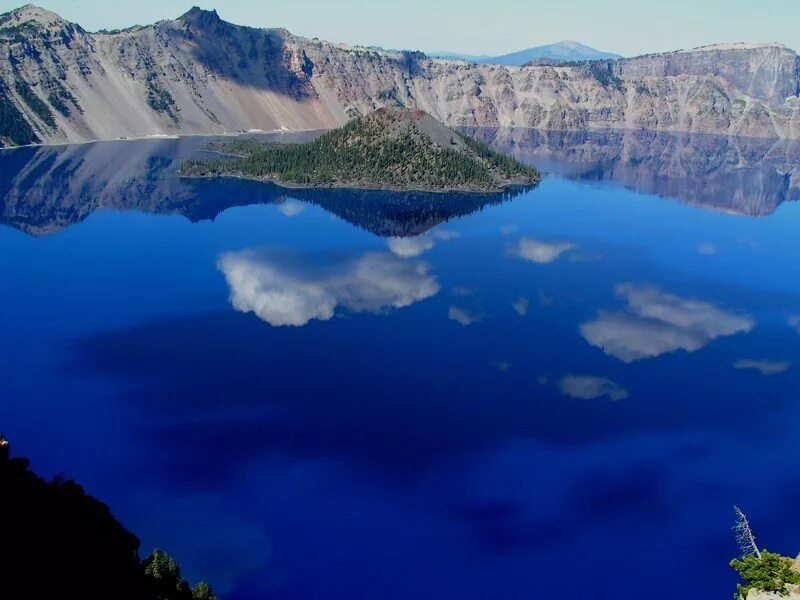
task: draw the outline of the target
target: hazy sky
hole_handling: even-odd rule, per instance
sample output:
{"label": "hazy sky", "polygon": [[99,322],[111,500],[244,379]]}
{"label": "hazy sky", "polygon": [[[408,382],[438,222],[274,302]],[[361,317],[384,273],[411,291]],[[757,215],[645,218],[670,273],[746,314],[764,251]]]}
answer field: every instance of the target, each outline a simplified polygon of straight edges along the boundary
{"label": "hazy sky", "polygon": [[[573,39],[597,48],[627,55],[697,46],[710,43],[740,41],[779,42],[800,50],[800,0],[488,0],[243,0],[200,0],[203,8],[216,8],[222,18],[236,23],[262,27],[285,27],[296,34],[341,42],[399,48],[497,54],[566,39]],[[91,30],[122,27],[176,17],[190,8],[193,0],[38,0],[39,4]],[[0,13],[23,4],[18,0],[0,0]]]}

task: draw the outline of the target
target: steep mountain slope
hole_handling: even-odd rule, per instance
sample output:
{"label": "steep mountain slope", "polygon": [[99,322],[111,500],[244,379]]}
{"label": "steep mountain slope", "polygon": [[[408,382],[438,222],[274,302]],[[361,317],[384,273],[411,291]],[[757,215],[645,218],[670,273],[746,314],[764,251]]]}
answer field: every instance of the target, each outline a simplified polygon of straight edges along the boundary
{"label": "steep mountain slope", "polygon": [[382,51],[300,38],[280,29],[263,30],[225,23],[214,12],[195,8],[175,20],[113,32],[90,33],[52,13],[29,5],[0,17],[0,140],[17,144],[35,142],[55,143],[167,134],[220,134],[251,130],[330,128],[386,105],[421,109],[449,125],[510,126],[558,129],[634,128],[800,138],[800,63],[795,53],[778,45],[723,46],[616,61],[592,63],[591,69],[574,66],[507,67],[428,58],[420,53]]}
{"label": "steep mountain slope", "polygon": [[[10,89],[22,81],[35,97],[51,105],[40,112],[20,94],[14,94],[18,107],[44,141],[73,141],[180,132],[187,133],[236,131],[244,125],[262,129],[328,127],[339,122],[319,101],[308,79],[301,50],[290,41],[287,33],[279,30],[261,30],[236,27],[221,21],[215,13],[194,9],[176,20],[114,33],[91,34],[42,9],[27,6],[0,19],[0,47],[4,46],[0,75]],[[52,93],[61,94],[63,110],[48,100]]]}
{"label": "steep mountain slope", "polygon": [[535,59],[543,59],[567,61],[612,60],[622,58],[617,54],[598,50],[574,41],[565,40],[560,42],[531,48],[499,56],[478,58],[476,62],[483,64],[495,64],[511,66],[521,66]]}

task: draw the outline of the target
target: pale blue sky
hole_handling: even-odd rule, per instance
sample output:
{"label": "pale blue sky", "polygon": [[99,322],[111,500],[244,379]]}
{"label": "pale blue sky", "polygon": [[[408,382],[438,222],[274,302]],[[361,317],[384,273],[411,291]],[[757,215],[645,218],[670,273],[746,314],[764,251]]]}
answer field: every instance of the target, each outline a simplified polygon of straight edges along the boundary
{"label": "pale blue sky", "polygon": [[[39,0],[38,4],[90,29],[122,27],[176,17],[198,2],[204,8],[216,8],[222,18],[237,23],[262,27],[284,27],[297,34],[334,41],[399,48],[497,54],[566,39],[573,39],[597,48],[627,55],[691,47],[710,43],[739,41],[760,42],[779,42],[800,50],[800,0],[486,0],[479,2],[475,0],[194,0]],[[0,0],[0,12],[6,12],[24,3],[17,0]]]}

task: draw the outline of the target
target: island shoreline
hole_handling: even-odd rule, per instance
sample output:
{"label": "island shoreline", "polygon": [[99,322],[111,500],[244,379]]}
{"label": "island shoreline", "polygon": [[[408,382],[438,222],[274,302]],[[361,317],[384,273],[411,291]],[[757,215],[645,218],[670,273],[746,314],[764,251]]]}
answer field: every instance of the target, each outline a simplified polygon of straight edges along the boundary
{"label": "island shoreline", "polygon": [[464,194],[475,195],[498,196],[517,191],[525,191],[536,188],[542,181],[543,176],[537,181],[530,184],[511,185],[493,190],[456,188],[423,188],[388,186],[379,186],[375,184],[356,185],[350,184],[306,184],[283,182],[269,178],[263,178],[231,174],[227,173],[222,175],[190,175],[177,172],[178,179],[191,180],[218,180],[227,179],[269,184],[288,190],[317,190],[321,191],[330,190],[344,190],[401,193],[408,192],[430,194],[451,195]]}

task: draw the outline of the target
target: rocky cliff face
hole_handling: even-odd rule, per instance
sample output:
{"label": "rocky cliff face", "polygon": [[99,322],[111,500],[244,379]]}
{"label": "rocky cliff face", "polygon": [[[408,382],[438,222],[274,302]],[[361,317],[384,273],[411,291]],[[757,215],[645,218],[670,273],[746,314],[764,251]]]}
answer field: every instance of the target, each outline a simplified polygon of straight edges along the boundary
{"label": "rocky cliff face", "polygon": [[690,51],[682,51],[639,57],[617,61],[613,67],[617,75],[626,78],[697,76],[715,76],[753,98],[777,105],[783,103],[787,98],[796,97],[800,91],[799,82],[800,64],[797,54],[782,45],[772,44],[723,44],[703,47]]}
{"label": "rocky cliff face", "polygon": [[225,23],[214,12],[194,9],[175,20],[120,31],[91,33],[41,8],[27,6],[0,17],[0,138],[7,143],[57,143],[169,134],[218,134],[254,130],[329,128],[382,106],[397,105],[422,109],[450,125],[525,127],[570,130],[613,128],[694,131],[766,137],[800,138],[800,79],[797,55],[782,46],[723,46],[603,63],[589,69],[576,66],[507,67],[428,58],[418,53],[394,53],[300,38],[280,29],[263,30]]}

